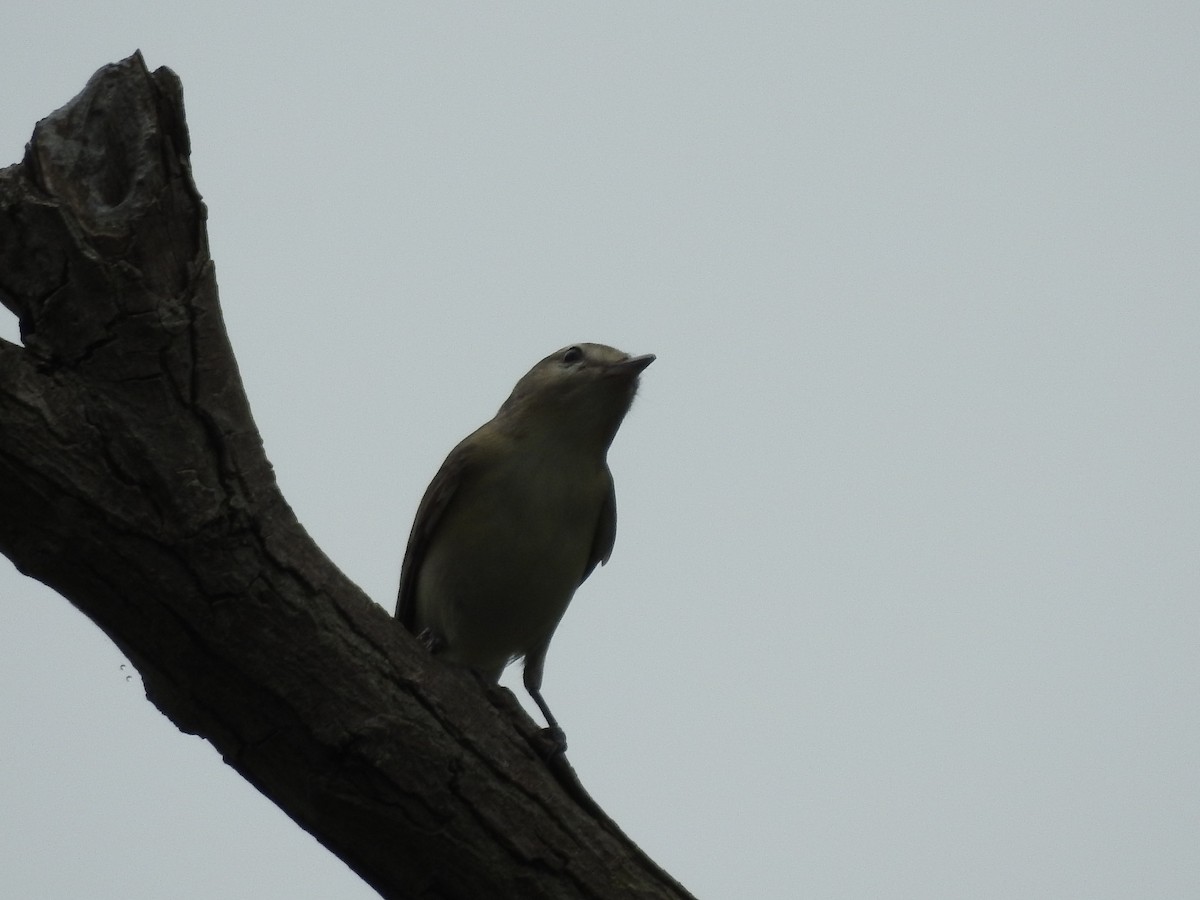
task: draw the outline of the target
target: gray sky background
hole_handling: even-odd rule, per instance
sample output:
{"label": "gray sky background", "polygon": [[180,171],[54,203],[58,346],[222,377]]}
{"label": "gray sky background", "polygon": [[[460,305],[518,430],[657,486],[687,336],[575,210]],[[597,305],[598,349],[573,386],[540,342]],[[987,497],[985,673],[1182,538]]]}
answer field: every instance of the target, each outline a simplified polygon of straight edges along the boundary
{"label": "gray sky background", "polygon": [[[391,609],[403,545],[419,495],[451,446],[492,414],[521,373],[550,350],[583,339],[659,355],[611,453],[621,514],[614,559],[581,589],[550,651],[545,687],[584,783],[629,833],[700,898],[1191,898],[1200,896],[1200,363],[1200,6],[1181,3],[1011,3],[489,4],[6,3],[0,35],[0,165],[18,161],[35,122],[76,94],[96,68],[136,50],[183,77],[196,181],[205,198],[226,321],[258,423],[285,494],[317,542],[374,599]],[[225,766],[208,743],[180,733],[144,699],[139,678],[109,641],[68,603],[0,562],[0,864],[9,896],[49,898],[373,897],[371,890]],[[16,339],[15,320],[2,313],[0,335]]]}

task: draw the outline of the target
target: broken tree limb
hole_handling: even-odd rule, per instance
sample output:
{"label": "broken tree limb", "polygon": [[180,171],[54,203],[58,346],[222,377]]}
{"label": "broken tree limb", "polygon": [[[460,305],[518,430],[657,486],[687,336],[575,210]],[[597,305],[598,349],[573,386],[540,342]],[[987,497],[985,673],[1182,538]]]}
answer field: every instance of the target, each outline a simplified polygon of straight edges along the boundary
{"label": "broken tree limb", "polygon": [[0,300],[20,318],[22,346],[0,341],[0,548],[22,572],[51,586],[105,631],[141,672],[149,699],[183,730],[206,737],[235,769],[386,897],[497,898],[676,898],[689,896],[588,801],[567,765],[551,771],[532,748],[539,730],[510,699],[463,671],[433,660],[325,557],[302,528],[278,489],[247,401],[221,315],[202,202],[191,177],[180,81],[168,68],[149,72],[139,54],[100,70],[76,98],[38,124],[22,163],[0,170]]}

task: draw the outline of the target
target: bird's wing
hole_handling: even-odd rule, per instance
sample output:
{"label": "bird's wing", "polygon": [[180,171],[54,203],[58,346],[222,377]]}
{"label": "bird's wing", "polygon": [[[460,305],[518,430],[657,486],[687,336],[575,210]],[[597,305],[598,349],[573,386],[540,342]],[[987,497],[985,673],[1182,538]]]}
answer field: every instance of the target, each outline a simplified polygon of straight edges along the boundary
{"label": "bird's wing", "polygon": [[598,564],[606,564],[611,556],[616,536],[616,500],[614,483],[610,472],[606,469],[607,492],[601,509],[589,558],[580,581],[581,584],[591,573]]}
{"label": "bird's wing", "polygon": [[449,454],[427,489],[418,507],[403,560],[395,617],[411,632],[415,628],[417,576],[430,540],[463,479],[464,473],[471,464],[471,455],[465,447],[465,440]]}

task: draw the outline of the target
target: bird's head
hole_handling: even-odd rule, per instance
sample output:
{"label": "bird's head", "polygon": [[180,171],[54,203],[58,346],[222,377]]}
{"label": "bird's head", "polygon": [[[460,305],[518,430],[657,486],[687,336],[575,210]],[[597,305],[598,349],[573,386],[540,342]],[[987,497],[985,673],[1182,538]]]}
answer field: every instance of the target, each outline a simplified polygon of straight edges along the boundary
{"label": "bird's head", "polygon": [[579,442],[606,452],[637,391],[640,373],[656,359],[652,354],[633,356],[606,345],[593,343],[578,343],[558,350],[538,362],[518,383],[499,411],[498,416],[519,431],[552,434],[568,442]]}

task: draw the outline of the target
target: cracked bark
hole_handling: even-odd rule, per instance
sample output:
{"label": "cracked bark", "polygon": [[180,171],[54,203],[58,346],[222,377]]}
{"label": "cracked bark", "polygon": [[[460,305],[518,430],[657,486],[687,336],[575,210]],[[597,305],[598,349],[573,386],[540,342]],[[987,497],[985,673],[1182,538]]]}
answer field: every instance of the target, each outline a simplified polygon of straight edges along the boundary
{"label": "cracked bark", "polygon": [[535,752],[538,729],[507,694],[481,685],[470,673],[433,661],[313,545],[279,491],[251,415],[221,318],[202,202],[191,178],[180,80],[167,68],[150,73],[139,54],[100,70],[76,98],[38,124],[22,163],[0,170],[0,298],[20,319],[23,347],[0,340],[0,548],[20,571],[51,586],[105,631],[142,674],[148,697],[182,730],[208,738],[228,763],[386,897],[494,898],[676,898],[689,896],[590,803],[565,763],[549,769]]}

